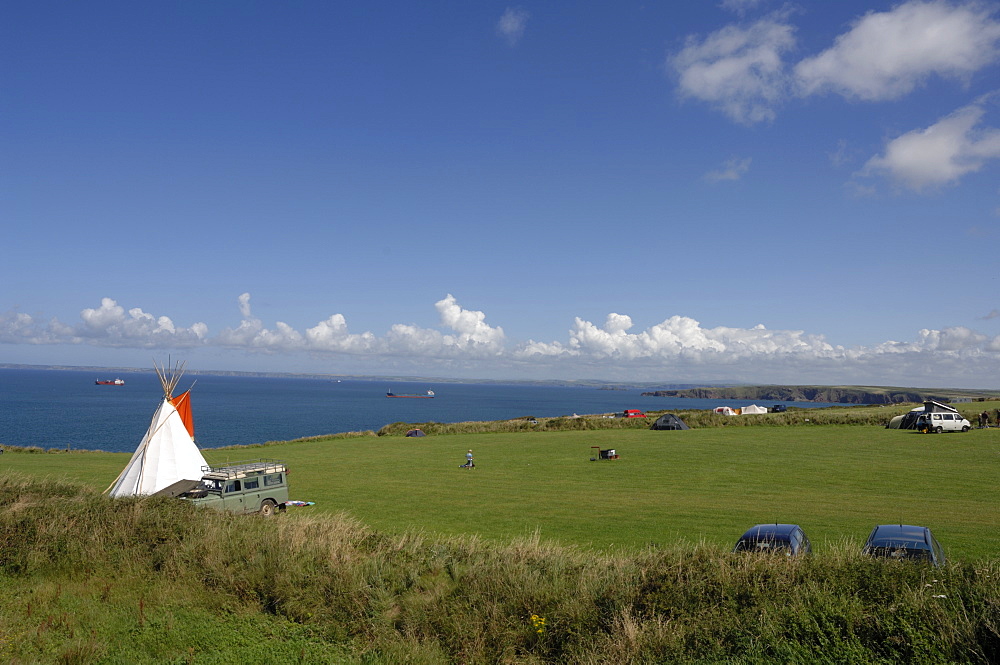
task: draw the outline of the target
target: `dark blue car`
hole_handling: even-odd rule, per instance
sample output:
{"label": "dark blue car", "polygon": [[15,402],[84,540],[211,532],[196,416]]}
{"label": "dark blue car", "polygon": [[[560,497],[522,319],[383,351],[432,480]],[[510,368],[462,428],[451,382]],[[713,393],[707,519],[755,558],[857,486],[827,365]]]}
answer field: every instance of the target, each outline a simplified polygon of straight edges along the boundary
{"label": "dark blue car", "polygon": [[877,525],[868,537],[863,552],[869,556],[920,561],[928,562],[935,566],[942,566],[946,560],[943,549],[927,527],[901,524]]}
{"label": "dark blue car", "polygon": [[734,552],[774,552],[792,556],[811,553],[811,545],[802,528],[794,524],[776,524],[760,524],[752,527],[743,534],[734,547]]}

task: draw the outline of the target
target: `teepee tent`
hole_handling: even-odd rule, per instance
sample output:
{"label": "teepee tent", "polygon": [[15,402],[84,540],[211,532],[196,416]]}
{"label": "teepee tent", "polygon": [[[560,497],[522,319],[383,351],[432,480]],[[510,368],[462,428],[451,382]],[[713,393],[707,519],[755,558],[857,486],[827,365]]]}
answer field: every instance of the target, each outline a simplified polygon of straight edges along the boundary
{"label": "teepee tent", "polygon": [[153,416],[150,426],[126,467],[106,492],[113,497],[154,494],[182,480],[198,481],[207,463],[193,439],[193,421],[191,415],[189,390],[176,397],[171,396],[183,373],[183,364],[168,371],[162,367],[155,368],[164,390],[164,397]]}

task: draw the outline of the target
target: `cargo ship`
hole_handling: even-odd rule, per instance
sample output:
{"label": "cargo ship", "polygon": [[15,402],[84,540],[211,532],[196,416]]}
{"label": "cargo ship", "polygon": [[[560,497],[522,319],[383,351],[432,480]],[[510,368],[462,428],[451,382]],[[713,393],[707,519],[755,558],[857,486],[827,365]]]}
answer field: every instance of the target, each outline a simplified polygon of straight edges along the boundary
{"label": "cargo ship", "polygon": [[425,394],[396,394],[392,392],[387,392],[385,397],[394,398],[412,398],[425,399],[434,398],[435,394],[432,390],[428,390]]}
{"label": "cargo ship", "polygon": [[99,379],[95,381],[95,385],[113,385],[120,386],[125,384],[125,381],[119,378],[112,380],[103,380]]}

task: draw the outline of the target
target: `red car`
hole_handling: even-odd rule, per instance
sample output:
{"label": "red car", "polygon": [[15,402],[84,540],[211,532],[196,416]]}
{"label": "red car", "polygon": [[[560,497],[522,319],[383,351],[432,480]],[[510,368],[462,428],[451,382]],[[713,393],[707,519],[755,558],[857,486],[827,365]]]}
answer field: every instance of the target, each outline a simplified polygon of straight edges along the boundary
{"label": "red car", "polygon": [[640,410],[632,409],[628,409],[623,411],[620,417],[625,418],[644,418],[647,416]]}

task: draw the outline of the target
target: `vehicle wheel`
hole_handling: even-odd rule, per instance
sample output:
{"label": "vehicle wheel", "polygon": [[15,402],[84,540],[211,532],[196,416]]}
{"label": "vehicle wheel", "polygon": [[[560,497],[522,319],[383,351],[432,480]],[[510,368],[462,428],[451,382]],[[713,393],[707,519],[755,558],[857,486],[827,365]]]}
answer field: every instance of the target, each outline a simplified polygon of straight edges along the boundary
{"label": "vehicle wheel", "polygon": [[936,434],[940,434],[943,433],[943,428],[940,426],[939,426],[935,428],[934,431]]}
{"label": "vehicle wheel", "polygon": [[262,503],[260,509],[259,514],[264,517],[270,517],[274,515],[276,511],[276,504],[273,500],[269,499],[265,499]]}
{"label": "vehicle wheel", "polygon": [[970,428],[967,426],[963,426],[961,431],[964,433],[964,432],[968,432]]}

